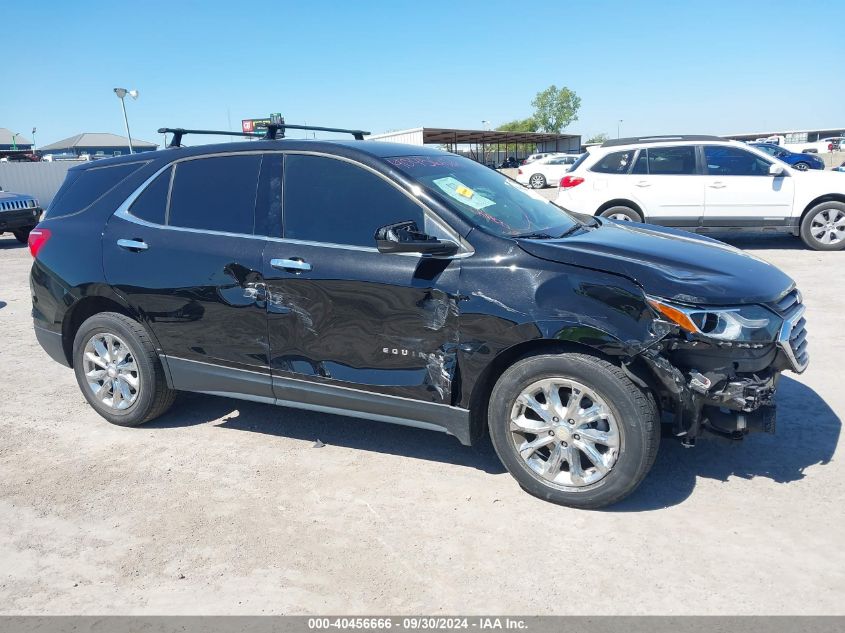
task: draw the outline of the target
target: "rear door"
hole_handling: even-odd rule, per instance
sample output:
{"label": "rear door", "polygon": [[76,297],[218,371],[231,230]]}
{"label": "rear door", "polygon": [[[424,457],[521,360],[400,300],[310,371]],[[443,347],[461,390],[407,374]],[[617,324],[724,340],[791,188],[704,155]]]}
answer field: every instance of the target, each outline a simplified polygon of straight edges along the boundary
{"label": "rear door", "polygon": [[663,225],[685,227],[695,227],[700,225],[704,210],[704,183],[697,167],[696,148],[692,145],[685,146],[645,147],[640,150],[628,180],[631,193],[642,205],[646,222]]}
{"label": "rear door", "polygon": [[103,236],[103,254],[106,279],[150,327],[168,360],[175,388],[220,392],[240,392],[258,397],[271,397],[266,319],[261,273],[262,229],[255,222],[256,190],[262,155],[240,153],[181,160],[161,171],[136,198],[131,198],[109,220]]}
{"label": "rear door", "polygon": [[[271,367],[277,399],[288,401],[303,397],[300,381],[347,388],[334,393],[366,400],[365,392],[375,391],[413,401],[447,405],[450,401],[458,338],[457,296],[460,261],[432,259],[410,254],[381,254],[375,247],[374,233],[379,226],[411,220],[427,233],[458,239],[428,214],[416,199],[380,174],[360,164],[325,155],[287,154],[284,163],[283,238],[269,240],[264,254],[263,271],[267,286]],[[311,404],[337,406],[340,396],[328,397],[324,394]],[[353,409],[360,408],[360,400],[343,405]]]}
{"label": "rear door", "polygon": [[711,227],[733,227],[784,226],[791,214],[794,194],[794,180],[787,172],[780,176],[769,175],[769,167],[774,161],[762,157],[743,148],[729,145],[704,145],[703,151],[706,173],[705,180],[705,206],[704,225]]}

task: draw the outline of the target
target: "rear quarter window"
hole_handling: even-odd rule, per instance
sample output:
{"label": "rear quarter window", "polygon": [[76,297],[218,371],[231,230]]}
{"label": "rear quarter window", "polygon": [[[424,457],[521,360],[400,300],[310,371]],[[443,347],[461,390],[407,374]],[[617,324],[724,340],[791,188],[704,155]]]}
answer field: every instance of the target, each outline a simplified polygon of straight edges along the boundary
{"label": "rear quarter window", "polygon": [[69,172],[62,186],[45,214],[45,218],[54,218],[74,214],[85,210],[148,162],[134,162],[110,166],[89,168],[89,169]]}
{"label": "rear quarter window", "polygon": [[[611,153],[606,155],[590,168],[591,171],[600,173],[615,174],[626,174],[630,169],[636,150],[632,149]],[[569,171],[574,171],[574,168]]]}

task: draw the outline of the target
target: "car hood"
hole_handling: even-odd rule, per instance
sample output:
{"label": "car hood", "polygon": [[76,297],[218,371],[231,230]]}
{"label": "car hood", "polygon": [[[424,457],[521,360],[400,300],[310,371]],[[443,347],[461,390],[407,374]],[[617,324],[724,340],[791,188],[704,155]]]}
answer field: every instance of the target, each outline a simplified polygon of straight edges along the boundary
{"label": "car hood", "polygon": [[598,225],[560,239],[546,240],[521,239],[517,241],[526,252],[543,259],[622,275],[639,284],[647,294],[688,303],[717,305],[775,302],[794,286],[793,280],[774,266],[741,250],[712,239],[668,228],[644,224],[597,219]]}
{"label": "car hood", "polygon": [[0,191],[0,201],[21,200],[30,200],[34,198],[29,195],[16,193],[8,191]]}

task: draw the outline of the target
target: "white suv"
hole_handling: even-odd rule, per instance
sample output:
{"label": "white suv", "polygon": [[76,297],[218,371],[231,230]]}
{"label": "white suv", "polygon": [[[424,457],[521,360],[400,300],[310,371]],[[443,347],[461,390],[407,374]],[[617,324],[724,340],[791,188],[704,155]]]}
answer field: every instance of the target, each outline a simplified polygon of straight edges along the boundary
{"label": "white suv", "polygon": [[818,250],[840,250],[845,248],[845,179],[841,174],[821,170],[799,171],[761,151],[741,143],[712,136],[668,136],[607,141],[583,156],[560,181],[557,204],[573,211],[617,219],[680,227],[698,232],[736,230],[759,230],[788,232],[800,237],[811,248]]}

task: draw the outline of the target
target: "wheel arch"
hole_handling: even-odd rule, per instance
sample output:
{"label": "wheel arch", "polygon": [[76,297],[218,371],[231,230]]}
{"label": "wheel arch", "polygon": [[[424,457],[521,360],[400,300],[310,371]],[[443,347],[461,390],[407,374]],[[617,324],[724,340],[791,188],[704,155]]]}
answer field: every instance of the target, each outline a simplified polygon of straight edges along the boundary
{"label": "wheel arch", "polygon": [[832,201],[843,203],[845,203],[845,194],[841,193],[829,193],[817,197],[809,202],[802,211],[799,221],[799,226],[809,211],[820,203]]}
{"label": "wheel arch", "polygon": [[97,314],[105,312],[113,312],[121,314],[139,323],[147,332],[158,348],[156,339],[145,325],[131,309],[116,296],[88,295],[79,299],[67,310],[62,323],[62,343],[64,353],[70,367],[73,367],[73,342],[80,327],[87,319]]}
{"label": "wheel arch", "polygon": [[487,405],[494,386],[503,373],[516,362],[522,358],[542,354],[582,353],[597,356],[615,364],[620,364],[619,358],[610,355],[593,346],[577,341],[554,338],[540,338],[518,343],[500,351],[487,365],[482,371],[473,387],[469,401],[470,419],[470,436],[474,443],[485,435],[487,427]]}
{"label": "wheel arch", "polygon": [[594,215],[599,216],[603,211],[616,206],[625,206],[631,208],[637,212],[644,221],[646,218],[645,214],[640,205],[632,200],[623,198],[617,198],[604,203],[595,211]]}

